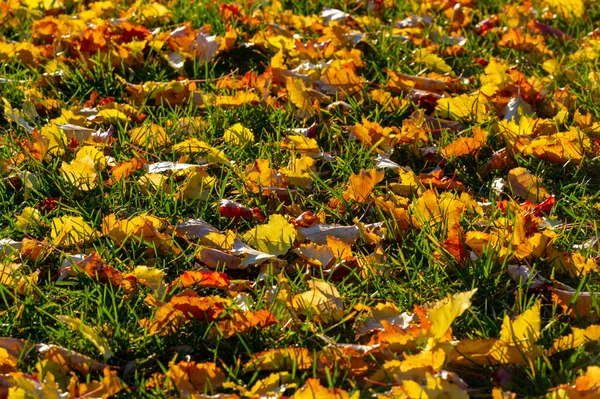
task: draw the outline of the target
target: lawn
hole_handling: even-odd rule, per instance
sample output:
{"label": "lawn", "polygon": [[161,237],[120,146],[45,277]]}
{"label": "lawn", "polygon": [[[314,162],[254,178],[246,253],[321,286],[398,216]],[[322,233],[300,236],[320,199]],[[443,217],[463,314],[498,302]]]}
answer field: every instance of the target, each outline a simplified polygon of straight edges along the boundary
{"label": "lawn", "polygon": [[600,397],[600,4],[592,0],[281,1],[198,2],[189,0],[147,1],[10,0],[0,3],[0,337],[0,398],[176,398],[281,398]]}

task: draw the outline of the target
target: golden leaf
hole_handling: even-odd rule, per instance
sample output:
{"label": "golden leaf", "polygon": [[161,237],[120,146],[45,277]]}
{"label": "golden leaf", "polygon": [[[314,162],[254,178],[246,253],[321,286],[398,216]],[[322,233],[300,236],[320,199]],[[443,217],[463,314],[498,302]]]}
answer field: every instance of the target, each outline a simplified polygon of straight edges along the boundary
{"label": "golden leaf", "polygon": [[170,145],[170,140],[164,128],[159,125],[153,123],[135,128],[131,130],[130,135],[131,142],[148,149],[154,149]]}
{"label": "golden leaf", "polygon": [[297,115],[302,118],[313,117],[318,111],[318,104],[321,102],[328,102],[329,98],[325,95],[317,91],[307,87],[305,83],[300,79],[290,77],[286,79],[286,87],[289,99],[292,104],[297,107]]}
{"label": "golden leaf", "polygon": [[507,179],[513,195],[538,203],[549,197],[550,195],[542,185],[540,181],[536,176],[531,174],[528,170],[522,167],[518,167],[510,170]]}
{"label": "golden leaf", "polygon": [[263,371],[292,370],[304,370],[308,369],[312,366],[314,356],[313,352],[305,348],[280,348],[252,354],[252,359],[245,364],[244,369],[245,372],[259,370]]}
{"label": "golden leaf", "polygon": [[475,127],[473,130],[473,138],[462,137],[457,139],[439,151],[444,156],[450,158],[458,157],[466,155],[476,155],[485,144],[488,135],[487,132],[479,127]]}
{"label": "golden leaf", "polygon": [[559,15],[566,19],[575,18],[583,18],[585,11],[585,5],[583,0],[544,0],[543,2],[546,4]]}
{"label": "golden leaf", "polygon": [[83,191],[88,191],[96,187],[98,178],[98,172],[101,172],[107,165],[106,160],[103,154],[92,146],[84,146],[78,151],[74,160],[70,163],[62,162],[61,171],[67,181],[68,181],[77,188]]}
{"label": "golden leaf", "polygon": [[458,96],[441,98],[437,101],[436,109],[437,115],[443,118],[466,119],[464,120],[485,121],[488,117],[484,105],[479,101],[479,97],[475,95],[463,94]]}
{"label": "golden leaf", "polygon": [[381,127],[377,122],[371,122],[363,117],[362,123],[357,123],[351,130],[355,137],[369,150],[376,148],[386,151],[391,150],[398,142],[394,129]]}
{"label": "golden leaf", "polygon": [[431,323],[431,327],[423,332],[423,335],[428,338],[427,348],[433,348],[440,339],[446,335],[453,321],[471,306],[471,298],[478,289],[473,289],[473,290],[448,296],[445,302],[441,302],[435,307],[427,312],[427,320]]}
{"label": "golden leaf", "polygon": [[296,231],[292,225],[286,221],[283,216],[275,214],[270,216],[267,224],[257,226],[245,233],[242,237],[249,245],[263,252],[276,256],[285,255],[292,246],[296,236]]}
{"label": "golden leaf", "polygon": [[432,68],[434,71],[442,73],[452,73],[452,68],[441,58],[427,49],[425,48],[415,50],[415,62],[424,64]]}
{"label": "golden leaf", "polygon": [[181,396],[186,397],[196,394],[203,394],[206,392],[211,392],[222,386],[226,379],[226,375],[224,371],[214,363],[197,363],[193,361],[186,362],[181,360],[179,363],[170,362],[168,370],[166,374],[174,385]]}
{"label": "golden leaf", "polygon": [[351,174],[348,187],[344,192],[343,195],[347,201],[354,200],[360,203],[365,203],[376,185],[384,179],[384,172],[373,169],[366,171],[364,169],[358,174]]}
{"label": "golden leaf", "polygon": [[245,146],[249,143],[253,142],[255,138],[253,132],[239,123],[237,123],[225,130],[223,138],[225,142],[229,145],[239,147]]}
{"label": "golden leaf", "polygon": [[551,348],[546,351],[546,355],[550,356],[563,351],[576,348],[587,343],[600,340],[600,325],[591,325],[584,329],[575,327],[571,327],[573,332],[569,335],[563,336],[555,340]]}
{"label": "golden leaf", "polygon": [[326,282],[317,280],[308,280],[309,290],[301,294],[296,295],[292,300],[292,307],[297,313],[306,315],[310,314],[315,321],[326,323],[335,322],[341,320],[344,314],[343,306],[343,302],[336,287]]}
{"label": "golden leaf", "polygon": [[94,329],[84,324],[80,319],[68,316],[57,316],[57,319],[78,331],[95,346],[105,359],[109,359],[113,354],[109,347],[107,342],[104,337],[100,336]]}
{"label": "golden leaf", "polygon": [[292,395],[291,399],[330,399],[328,398],[337,399],[358,399],[358,392],[354,395],[350,396],[347,391],[337,388],[326,388],[321,385],[319,379],[309,378],[306,382],[304,386],[299,389]]}
{"label": "golden leaf", "polygon": [[50,237],[54,245],[64,247],[75,245],[81,245],[94,240],[97,236],[97,232],[90,227],[84,220],[83,217],[75,216],[63,216],[52,219],[52,229],[50,233]]}
{"label": "golden leaf", "polygon": [[176,153],[181,154],[190,154],[190,155],[198,153],[202,156],[206,156],[206,158],[209,162],[213,162],[221,164],[229,164],[229,160],[223,151],[217,149],[202,141],[195,138],[191,138],[181,142],[173,145],[173,149]]}

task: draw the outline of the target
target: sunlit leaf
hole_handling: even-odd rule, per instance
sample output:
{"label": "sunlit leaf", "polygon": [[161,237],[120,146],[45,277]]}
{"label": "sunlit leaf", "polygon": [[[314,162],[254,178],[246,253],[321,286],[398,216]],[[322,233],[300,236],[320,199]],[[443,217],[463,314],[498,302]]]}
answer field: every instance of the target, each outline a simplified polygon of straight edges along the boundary
{"label": "sunlit leaf", "polygon": [[267,224],[257,226],[243,235],[243,239],[251,246],[259,250],[276,256],[286,254],[292,246],[296,236],[296,231],[292,225],[286,221],[284,217],[280,215],[272,215],[269,219]]}
{"label": "sunlit leaf", "polygon": [[518,167],[520,168],[515,168],[509,171],[507,179],[513,194],[520,197],[533,202],[540,202],[551,196],[542,185],[539,178],[532,174],[526,168]]}
{"label": "sunlit leaf", "polygon": [[227,129],[226,128],[223,138],[227,144],[231,145],[235,147],[242,147],[254,141],[254,135],[251,130],[245,127],[241,123],[237,123]]}
{"label": "sunlit leaf", "polygon": [[312,315],[314,320],[326,323],[338,321],[343,317],[344,312],[344,308],[342,300],[338,291],[334,286],[326,282],[317,280],[308,280],[309,290],[301,294],[296,295],[292,301],[292,305],[296,312],[307,315]]}
{"label": "sunlit leaf", "polygon": [[50,237],[54,245],[61,246],[81,245],[88,242],[92,241],[97,238],[98,233],[89,226],[82,217],[76,216],[62,216],[52,220],[52,229],[50,235]]}

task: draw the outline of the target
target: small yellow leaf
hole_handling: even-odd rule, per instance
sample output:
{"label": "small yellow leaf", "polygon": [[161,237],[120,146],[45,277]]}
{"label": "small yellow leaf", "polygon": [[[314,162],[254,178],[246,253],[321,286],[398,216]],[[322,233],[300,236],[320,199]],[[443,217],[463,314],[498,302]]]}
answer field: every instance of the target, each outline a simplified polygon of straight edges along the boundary
{"label": "small yellow leaf", "polygon": [[22,212],[21,215],[17,216],[16,224],[19,229],[23,231],[27,231],[30,227],[38,225],[41,223],[41,213],[36,208],[30,207],[25,207]]}
{"label": "small yellow leaf", "polygon": [[539,338],[541,324],[540,317],[540,303],[538,303],[520,315],[512,322],[507,314],[504,318],[500,335],[500,341],[509,344],[515,345],[524,340],[528,340],[534,342]]}
{"label": "small yellow leaf", "polygon": [[109,359],[113,354],[109,347],[107,342],[104,337],[100,336],[94,329],[84,324],[80,319],[67,316],[56,316],[60,321],[81,332],[83,336],[87,339],[104,355],[105,359]]}
{"label": "small yellow leaf", "polygon": [[99,111],[93,122],[100,123],[124,124],[125,124],[129,121],[129,117],[124,113],[117,109],[104,109]]}
{"label": "small yellow leaf", "polygon": [[276,393],[282,392],[282,388],[289,384],[289,383],[293,381],[292,375],[288,372],[280,372],[271,374],[267,377],[256,382],[249,391],[249,396],[256,397],[277,397]]}
{"label": "small yellow leaf", "polygon": [[476,95],[462,94],[462,95],[451,97],[443,97],[438,100],[436,107],[436,113],[442,118],[449,118],[482,121],[488,118],[484,105],[479,101],[479,97]]}
{"label": "small yellow leaf", "polygon": [[229,164],[229,160],[223,151],[217,149],[202,141],[195,138],[191,138],[179,143],[174,145],[173,148],[174,151],[179,154],[188,154],[192,155],[198,153],[205,157],[210,162],[214,162],[222,164]]}
{"label": "small yellow leaf", "polygon": [[369,197],[370,194],[378,183],[382,181],[384,177],[384,172],[372,169],[368,171],[363,170],[358,174],[353,174],[351,175],[348,187],[343,195],[346,200],[354,200],[360,203],[365,203]]}
{"label": "small yellow leaf", "polygon": [[585,11],[585,5],[583,0],[544,0],[544,3],[548,5],[551,9],[561,16],[566,19],[575,18],[583,18]]}
{"label": "small yellow leaf", "polygon": [[336,287],[326,282],[317,280],[308,280],[309,290],[301,294],[296,295],[292,300],[292,306],[297,313],[306,315],[310,313],[315,321],[326,323],[335,322],[341,320],[344,314],[342,300]]}
{"label": "small yellow leaf", "polygon": [[432,68],[434,71],[442,73],[448,73],[452,72],[452,68],[441,58],[427,49],[423,48],[415,50],[415,62],[422,63]]}
{"label": "small yellow leaf", "polygon": [[309,369],[313,363],[314,353],[306,348],[300,348],[293,347],[289,348],[274,349],[252,354],[251,360],[246,363],[244,367],[244,371],[267,370],[302,370]]}
{"label": "small yellow leaf", "polygon": [[251,142],[253,142],[255,138],[253,132],[239,123],[236,123],[225,131],[223,138],[225,142],[229,145],[236,146],[244,146]]}
{"label": "small yellow leaf", "polygon": [[545,353],[549,356],[559,352],[571,349],[576,348],[589,342],[598,341],[600,340],[600,325],[591,325],[584,329],[572,327],[572,333],[568,335],[559,338],[555,340],[551,348],[550,347]]}
{"label": "small yellow leaf", "polygon": [[544,200],[550,196],[550,195],[542,185],[540,181],[536,176],[531,174],[528,170],[522,167],[518,167],[510,170],[507,179],[513,195],[518,196],[522,198],[536,203]]}
{"label": "small yellow leaf", "polygon": [[64,247],[74,245],[81,245],[96,239],[98,233],[90,227],[84,220],[83,217],[75,216],[63,216],[52,219],[52,229],[50,235],[53,245]]}
{"label": "small yellow leaf", "polygon": [[355,137],[368,149],[377,148],[384,151],[389,151],[399,142],[393,129],[389,127],[384,128],[376,122],[371,122],[363,117],[362,119],[362,123],[357,123],[351,130]]}
{"label": "small yellow leaf", "polygon": [[304,386],[297,390],[291,398],[292,399],[358,399],[358,394],[350,396],[347,391],[339,388],[326,388],[321,385],[319,379],[311,378],[306,381]]}
{"label": "small yellow leaf", "polygon": [[433,377],[430,373],[426,373],[426,382],[422,385],[415,381],[411,380],[402,381],[402,389],[407,398],[442,398],[467,399],[469,398],[468,393],[463,389],[457,385],[445,380],[440,376]]}
{"label": "small yellow leaf", "polygon": [[135,276],[139,281],[147,286],[155,292],[159,292],[158,295],[161,295],[160,291],[167,288],[164,281],[165,272],[157,268],[148,267],[148,266],[141,265],[135,267],[131,274]]}
{"label": "small yellow leaf", "polygon": [[131,142],[144,148],[153,149],[170,145],[170,140],[164,128],[156,124],[151,124],[135,128],[130,133]]}
{"label": "small yellow leaf", "polygon": [[478,289],[473,289],[473,290],[448,296],[447,301],[428,311],[427,318],[431,324],[431,328],[425,331],[425,335],[429,338],[427,348],[433,348],[438,341],[446,334],[451,325],[454,320],[470,307],[471,303],[471,298]]}
{"label": "small yellow leaf", "polygon": [[287,222],[283,216],[275,214],[271,215],[267,224],[257,226],[245,233],[242,237],[249,245],[263,252],[277,256],[286,254],[292,246],[296,236],[296,231],[293,225]]}

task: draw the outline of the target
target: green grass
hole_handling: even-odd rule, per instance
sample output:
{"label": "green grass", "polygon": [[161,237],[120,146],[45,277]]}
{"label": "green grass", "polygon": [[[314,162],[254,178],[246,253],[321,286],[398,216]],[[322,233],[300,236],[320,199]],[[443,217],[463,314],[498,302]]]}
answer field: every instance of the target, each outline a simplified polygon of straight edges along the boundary
{"label": "green grass", "polygon": [[[354,308],[390,302],[406,313],[454,294],[477,288],[470,308],[451,325],[455,340],[499,338],[504,315],[517,316],[541,300],[541,333],[537,343],[545,348],[575,328],[587,328],[594,319],[566,316],[552,298],[550,288],[531,289],[529,281],[517,285],[506,272],[506,265],[520,260],[501,258],[501,249],[489,244],[479,256],[461,262],[435,244],[446,239],[443,223],[399,230],[396,220],[370,199],[361,204],[343,197],[351,175],[373,168],[378,150],[351,138],[350,129],[365,118],[384,127],[401,127],[419,105],[409,101],[401,109],[389,110],[371,98],[371,90],[385,88],[390,70],[413,76],[433,72],[428,65],[415,62],[414,53],[422,44],[391,37],[393,25],[413,12],[419,14],[419,6],[405,1],[375,11],[351,2],[282,2],[288,14],[278,13],[273,21],[252,18],[268,4],[237,4],[245,18],[226,20],[218,3],[177,1],[165,3],[172,14],[168,19],[136,22],[150,29],[161,28],[144,49],[141,61],[107,63],[107,49],[78,54],[66,39],[47,39],[55,57],[69,66],[62,77],[44,77],[46,62],[42,56],[31,62],[0,54],[0,95],[16,109],[25,110],[38,100],[56,100],[57,108],[38,107],[38,116],[27,121],[40,131],[65,111],[76,111],[97,94],[96,107],[110,97],[118,104],[134,104],[128,85],[191,79],[202,94],[235,95],[236,91],[217,88],[226,75],[241,80],[245,74],[266,75],[277,51],[271,46],[247,45],[258,32],[270,32],[274,23],[306,40],[323,40],[320,26],[294,29],[291,15],[318,16],[325,6],[338,8],[360,19],[373,18],[364,38],[357,46],[364,64],[355,70],[366,82],[354,96],[338,95],[351,109],[324,109],[311,118],[296,118],[296,107],[287,100],[285,81],[273,81],[268,101],[238,106],[198,106],[187,98],[172,104],[155,104],[154,98],[145,98],[137,109],[144,117],[115,123],[113,141],[97,147],[117,163],[137,157],[148,163],[163,161],[197,163],[197,156],[182,157],[169,144],[153,149],[131,142],[131,129],[150,122],[164,127],[173,145],[193,137],[223,151],[233,162],[228,165],[210,163],[205,171],[215,180],[205,199],[178,199],[160,189],[145,195],[138,180],[146,173],[141,169],[112,185],[105,185],[110,169],[100,173],[97,186],[87,192],[72,186],[59,169],[74,159],[80,142],[56,155],[47,154],[41,161],[28,157],[14,164],[23,140],[32,140],[32,134],[6,118],[0,118],[0,239],[51,241],[52,220],[62,216],[81,216],[94,230],[101,231],[103,218],[112,213],[122,219],[148,213],[172,227],[190,218],[202,218],[220,231],[233,230],[240,236],[261,222],[220,217],[219,201],[226,198],[259,210],[262,215],[283,214],[290,220],[305,211],[324,212],[328,224],[352,225],[357,217],[363,223],[383,222],[387,230],[381,243],[382,263],[361,268],[358,263],[376,249],[362,238],[352,248],[355,259],[345,274],[329,276],[326,270],[306,264],[291,250],[274,264],[235,270],[217,267],[232,280],[247,280],[252,311],[269,309],[279,323],[228,338],[213,334],[216,322],[192,320],[170,335],[151,334],[139,322],[156,314],[143,300],[153,291],[140,283],[132,292],[80,272],[58,279],[66,254],[97,252],[105,263],[126,274],[142,264],[164,271],[167,284],[186,271],[205,267],[195,256],[200,245],[174,236],[171,251],[162,253],[132,237],[120,245],[108,236],[70,246],[53,246],[39,259],[0,253],[0,266],[20,265],[13,278],[0,281],[0,336],[25,339],[34,344],[55,344],[103,362],[103,356],[91,341],[56,318],[61,315],[75,317],[104,337],[115,355],[107,361],[126,387],[118,397],[169,397],[177,391],[156,382],[169,371],[169,363],[190,359],[197,362],[216,362],[232,385],[205,393],[234,393],[234,384],[250,386],[271,373],[267,371],[245,372],[244,366],[254,354],[274,348],[301,347],[317,352],[330,343],[367,344],[368,337],[356,337],[356,323],[364,316]],[[464,184],[472,200],[492,203],[484,215],[466,211],[459,220],[463,231],[489,231],[488,226],[504,217],[513,224],[519,216],[512,210],[504,214],[495,201],[512,199],[509,188],[498,198],[492,188],[493,179],[506,178],[509,169],[522,166],[538,177],[557,202],[547,219],[561,224],[551,245],[565,253],[600,233],[600,165],[598,131],[587,134],[592,143],[581,162],[556,163],[516,153],[509,168],[483,173],[488,158],[506,145],[495,127],[500,114],[483,121],[461,120],[467,131],[431,131],[428,144],[396,145],[389,159],[420,174],[441,167],[446,176]],[[470,80],[468,93],[478,90],[484,70],[474,59],[500,59],[532,81],[545,79],[541,85],[548,94],[566,86],[575,101],[565,120],[555,122],[560,133],[575,125],[575,110],[600,119],[599,90],[592,80],[600,71],[597,59],[577,60],[571,56],[588,43],[588,35],[600,22],[600,5],[587,1],[585,17],[539,20],[572,36],[571,40],[544,36],[544,42],[562,68],[551,80],[541,63],[551,58],[497,45],[508,21],[503,8],[513,1],[493,0],[472,10],[472,22],[458,31],[468,39],[463,53],[445,57],[446,44],[436,49],[456,76]],[[443,366],[464,380],[472,397],[488,397],[496,386],[523,396],[542,396],[558,385],[571,383],[599,360],[598,342],[550,356],[541,356],[526,365]],[[257,159],[268,159],[272,169],[286,168],[293,153],[280,145],[291,129],[305,127],[317,124],[316,139],[320,149],[336,158],[330,162],[317,159],[310,189],[298,188],[280,197],[248,191],[243,171]],[[265,300],[285,277],[293,295],[306,291],[311,278],[327,281],[336,287],[344,304],[344,317],[335,323],[313,322],[311,313],[294,320],[285,305]],[[171,50],[167,44],[151,48],[151,42],[168,41],[168,33],[184,23],[222,37],[231,28],[237,29],[238,39],[230,50],[220,51],[209,62],[188,59],[181,70],[174,70],[164,58]],[[298,388],[310,378],[319,378],[323,386],[357,392],[363,397],[389,390],[391,383],[366,389],[363,377],[354,376],[341,366],[324,371],[316,361],[311,369],[289,369]],[[546,278],[555,279],[581,291],[600,292],[597,247],[580,251],[597,269],[582,277],[556,270],[546,254],[521,260]],[[17,8],[7,12],[20,23],[0,28],[0,44],[30,42],[31,27],[45,15],[75,14],[88,8],[81,2],[68,3],[66,8],[46,12]],[[473,137],[469,129],[479,125],[490,134],[480,153],[449,159],[422,157],[418,147],[447,145],[459,137]],[[239,122],[253,132],[255,140],[242,146],[228,145],[223,137],[227,129]],[[39,369],[40,354],[33,350],[22,355],[13,371],[45,376]],[[16,220],[27,206],[43,210],[38,224],[22,230]],[[500,29],[480,37],[473,27],[493,13],[501,15]],[[432,9],[433,24],[422,31],[426,39],[432,30],[451,29],[449,17]],[[389,195],[389,184],[399,182],[395,171],[385,170],[385,178],[373,190],[373,197]],[[390,358],[403,359],[410,352],[372,355],[368,378]],[[554,95],[546,95],[535,107],[535,116],[553,117],[543,105],[558,107]],[[187,133],[175,128],[180,119],[194,117],[202,121],[200,128]],[[38,279],[24,292],[15,281],[39,271]],[[209,288],[195,288],[199,295],[227,297],[232,293]],[[81,382],[102,379],[102,372],[74,373]],[[35,174],[37,184],[28,189],[19,176],[25,172]],[[55,375],[63,391],[70,375],[65,369]],[[127,10],[130,2],[115,2],[113,17]],[[183,178],[174,174],[166,179],[174,187],[181,186]],[[289,70],[305,59],[286,55]],[[44,212],[41,203],[55,197],[57,206]],[[177,288],[158,299],[166,301],[185,290]],[[99,124],[85,121],[92,129],[107,129],[110,123]],[[320,54],[310,62],[325,62],[330,59]],[[417,213],[413,204],[408,211],[412,219]],[[534,6],[539,12],[545,5],[537,0]],[[417,195],[406,201],[416,204]],[[595,294],[596,313],[600,301]]]}

